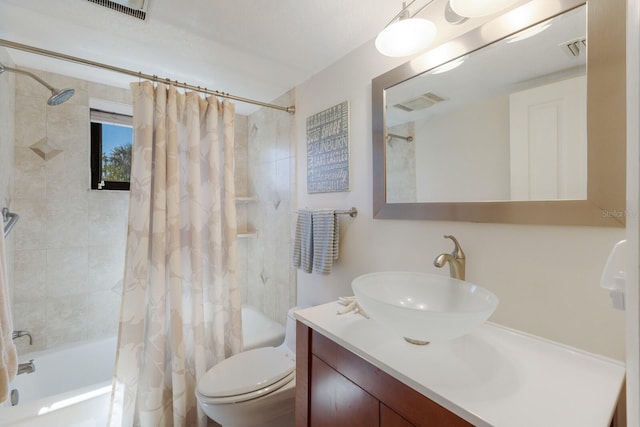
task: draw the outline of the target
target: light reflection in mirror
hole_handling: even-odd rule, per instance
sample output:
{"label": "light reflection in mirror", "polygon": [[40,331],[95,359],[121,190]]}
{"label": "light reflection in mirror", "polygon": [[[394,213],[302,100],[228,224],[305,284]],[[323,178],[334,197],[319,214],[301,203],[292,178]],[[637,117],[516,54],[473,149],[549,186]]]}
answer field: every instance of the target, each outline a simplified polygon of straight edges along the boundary
{"label": "light reflection in mirror", "polygon": [[512,38],[492,44],[470,54],[456,59],[386,90],[386,133],[411,136],[413,141],[390,139],[386,145],[386,197],[388,203],[529,200],[586,199],[587,170],[586,111],[586,45],[581,45],[586,36],[586,7],[583,6],[523,31],[517,43]]}

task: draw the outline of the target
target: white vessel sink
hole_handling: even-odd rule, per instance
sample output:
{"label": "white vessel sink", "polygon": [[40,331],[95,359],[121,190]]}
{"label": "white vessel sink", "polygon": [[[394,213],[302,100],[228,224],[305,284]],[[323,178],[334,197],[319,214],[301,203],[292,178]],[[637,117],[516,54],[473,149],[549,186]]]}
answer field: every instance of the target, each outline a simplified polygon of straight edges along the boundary
{"label": "white vessel sink", "polygon": [[370,317],[396,331],[411,343],[418,344],[450,340],[471,333],[486,321],[498,306],[498,299],[493,293],[477,285],[448,277],[418,272],[378,272],[359,276],[352,281],[352,288],[358,302]]}

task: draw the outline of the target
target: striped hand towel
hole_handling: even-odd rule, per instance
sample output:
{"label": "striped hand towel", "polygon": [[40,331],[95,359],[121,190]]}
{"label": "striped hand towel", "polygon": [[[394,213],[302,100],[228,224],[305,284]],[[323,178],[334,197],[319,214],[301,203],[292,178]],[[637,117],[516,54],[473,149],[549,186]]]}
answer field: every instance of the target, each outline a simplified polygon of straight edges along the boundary
{"label": "striped hand towel", "polygon": [[313,264],[313,238],[312,215],[312,211],[303,210],[299,210],[297,217],[295,236],[292,260],[293,267],[298,268],[307,273],[311,273]]}
{"label": "striped hand towel", "polygon": [[319,211],[313,211],[312,216],[313,250],[313,265],[312,272],[316,274],[329,275],[331,272],[334,260],[337,260],[339,255],[339,223],[335,210],[323,210]]}

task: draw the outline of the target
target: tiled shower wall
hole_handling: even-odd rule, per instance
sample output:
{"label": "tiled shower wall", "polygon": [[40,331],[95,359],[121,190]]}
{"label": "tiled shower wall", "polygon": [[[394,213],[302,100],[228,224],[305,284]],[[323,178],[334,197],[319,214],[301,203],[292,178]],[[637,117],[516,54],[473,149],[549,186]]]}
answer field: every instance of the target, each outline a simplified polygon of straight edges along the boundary
{"label": "tiled shower wall", "polygon": [[[249,148],[248,153],[248,194],[256,197],[257,201],[248,204],[248,227],[256,231],[257,237],[246,240],[248,253],[246,301],[259,308],[270,317],[284,324],[286,320],[287,309],[296,305],[296,280],[295,271],[291,266],[292,231],[295,217],[294,207],[295,187],[295,121],[293,115],[279,110],[263,108],[249,116],[248,125]],[[295,104],[295,94],[293,90],[272,102],[278,105],[289,106]]]}
{"label": "tiled shower wall", "polygon": [[[386,153],[386,186],[387,202],[416,202],[416,193],[415,140],[411,141],[395,137],[390,137],[385,141]],[[406,137],[415,135],[414,122],[403,124],[389,128],[388,134],[393,134]]]}
{"label": "tiled shower wall", "polygon": [[13,314],[15,329],[28,329],[33,334],[33,344],[30,348],[24,338],[17,343],[21,352],[54,347],[62,344],[116,335],[123,267],[128,203],[128,192],[90,190],[89,139],[89,98],[130,105],[130,91],[49,73],[30,70],[55,87],[73,87],[77,93],[67,102],[58,106],[48,106],[46,102],[50,94],[44,87],[29,77],[20,75],[16,78],[14,178],[15,182],[14,209],[22,216],[13,233],[15,249],[13,291]]}
{"label": "tiled shower wall", "polygon": [[[10,240],[15,248],[14,275],[12,286],[14,327],[32,331],[35,343],[30,348],[25,340],[18,342],[19,352],[34,351],[68,343],[115,335],[117,329],[126,236],[128,192],[90,190],[89,145],[89,98],[130,105],[130,91],[30,69],[55,87],[74,87],[77,94],[66,103],[55,107],[46,106],[48,91],[25,75],[16,77],[14,189],[12,208],[21,215],[21,221],[15,228]],[[290,269],[291,203],[294,186],[292,119],[288,113],[266,111],[262,109],[249,117],[236,115],[236,188],[238,195],[255,195],[257,202],[238,202],[238,225],[241,230],[259,230],[255,236],[239,239],[239,269],[244,301],[259,307],[271,317],[284,323],[287,308],[295,304],[295,276]],[[9,151],[13,138],[4,134],[0,149]],[[12,102],[3,100],[0,107],[13,111]],[[292,103],[293,94],[275,102]]]}
{"label": "tiled shower wall", "polygon": [[[14,127],[15,107],[15,74],[7,72],[0,74],[0,209],[7,207],[11,210],[15,210],[13,203],[13,179],[14,135],[15,131]],[[7,267],[7,272],[9,283],[12,283],[13,275],[13,234],[8,236],[5,243]],[[9,66],[14,66],[5,48],[0,47],[0,63]]]}

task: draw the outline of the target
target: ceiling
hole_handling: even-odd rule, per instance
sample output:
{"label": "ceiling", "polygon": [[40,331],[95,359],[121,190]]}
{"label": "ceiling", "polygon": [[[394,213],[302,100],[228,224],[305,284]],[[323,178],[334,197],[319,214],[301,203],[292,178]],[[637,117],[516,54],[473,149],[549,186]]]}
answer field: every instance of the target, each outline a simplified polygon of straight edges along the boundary
{"label": "ceiling", "polygon": [[[149,0],[146,20],[142,21],[84,0],[0,0],[0,38],[149,74],[156,75],[267,102],[272,100],[373,38],[400,9],[402,0],[192,0],[188,2],[169,0]],[[23,52],[11,50],[10,55],[18,66],[40,69],[126,87],[131,77]],[[247,113],[256,108],[249,105],[238,106],[240,113]]]}
{"label": "ceiling", "polygon": [[[0,38],[97,62],[195,85],[265,102],[270,102],[364,44],[371,43],[377,34],[401,9],[402,0],[189,0],[144,0],[148,3],[146,20],[137,19],[85,0],[0,0]],[[11,49],[9,54],[17,66],[44,70],[114,86],[127,87],[134,77]],[[447,0],[436,0],[419,15],[433,21],[439,30],[435,45],[460,34],[481,23],[484,19],[473,19],[459,25],[449,25],[445,20]],[[236,102],[236,111],[241,114],[249,114],[259,107]],[[411,13],[428,2],[421,0],[411,8]],[[143,0],[117,0],[132,5]],[[520,0],[517,4],[525,3],[529,0]]]}

